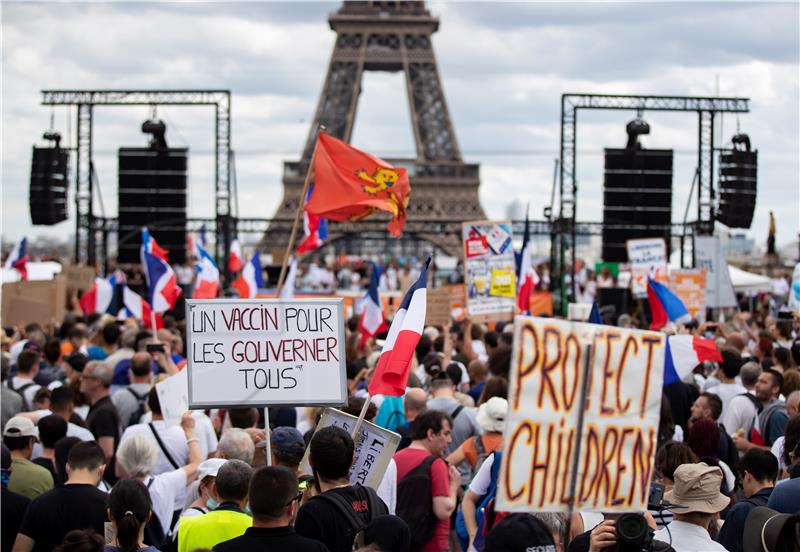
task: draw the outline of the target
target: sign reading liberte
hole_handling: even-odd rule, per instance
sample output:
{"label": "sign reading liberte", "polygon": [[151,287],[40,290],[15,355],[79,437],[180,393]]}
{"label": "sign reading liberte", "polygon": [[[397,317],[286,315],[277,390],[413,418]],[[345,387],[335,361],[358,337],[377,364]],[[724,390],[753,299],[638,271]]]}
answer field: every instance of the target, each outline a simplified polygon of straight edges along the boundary
{"label": "sign reading liberte", "polygon": [[[633,511],[646,509],[656,449],[661,401],[665,342],[665,334],[599,325],[529,317],[516,317],[507,421],[504,434],[504,447],[498,492],[498,511],[569,511],[573,466],[577,447],[574,508],[593,511]],[[578,434],[581,391],[586,371],[588,375],[582,432]],[[586,354],[590,354],[589,369],[585,371]]]}
{"label": "sign reading liberte", "polygon": [[189,407],[194,408],[281,405],[343,405],[347,401],[346,383],[343,300],[337,299],[187,300],[187,344]]}

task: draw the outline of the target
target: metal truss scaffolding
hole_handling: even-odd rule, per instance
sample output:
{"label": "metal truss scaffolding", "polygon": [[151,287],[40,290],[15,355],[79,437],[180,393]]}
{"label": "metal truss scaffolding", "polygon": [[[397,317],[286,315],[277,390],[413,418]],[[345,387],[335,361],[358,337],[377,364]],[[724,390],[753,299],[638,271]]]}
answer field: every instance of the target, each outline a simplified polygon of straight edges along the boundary
{"label": "metal truss scaffolding", "polygon": [[[562,95],[561,111],[560,173],[559,188],[560,207],[559,216],[552,224],[552,274],[559,276],[551,279],[553,289],[559,291],[561,306],[564,313],[570,299],[575,297],[575,247],[577,230],[576,213],[578,191],[576,173],[577,116],[580,109],[693,112],[698,115],[698,158],[697,219],[694,223],[696,234],[712,234],[715,217],[714,164],[713,159],[714,138],[713,125],[716,112],[749,113],[748,98],[742,98],[586,94],[568,93]],[[568,263],[570,267],[571,283],[570,290],[563,282]]]}
{"label": "metal truss scaffolding", "polygon": [[[230,243],[236,229],[231,206],[231,95],[229,90],[42,90],[42,105],[59,105],[76,106],[78,111],[76,181],[76,235],[75,262],[95,263],[97,256],[98,233],[105,233],[116,224],[109,219],[95,216],[93,209],[93,180],[92,176],[93,152],[92,132],[93,128],[93,107],[99,105],[106,106],[209,105],[215,108],[215,224],[217,235],[217,256],[227,258]],[[106,255],[102,250],[103,261]],[[104,245],[106,240],[101,236]]]}

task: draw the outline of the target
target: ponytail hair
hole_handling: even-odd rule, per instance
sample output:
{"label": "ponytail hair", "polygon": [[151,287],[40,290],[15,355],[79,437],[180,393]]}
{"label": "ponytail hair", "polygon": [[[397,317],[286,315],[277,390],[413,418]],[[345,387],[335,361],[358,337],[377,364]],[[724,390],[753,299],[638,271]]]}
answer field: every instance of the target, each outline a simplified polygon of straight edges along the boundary
{"label": "ponytail hair", "polygon": [[108,503],[112,518],[116,526],[116,538],[122,552],[135,552],[138,548],[140,529],[147,521],[152,508],[152,504],[148,489],[142,482],[134,479],[122,479],[116,483],[109,494]]}

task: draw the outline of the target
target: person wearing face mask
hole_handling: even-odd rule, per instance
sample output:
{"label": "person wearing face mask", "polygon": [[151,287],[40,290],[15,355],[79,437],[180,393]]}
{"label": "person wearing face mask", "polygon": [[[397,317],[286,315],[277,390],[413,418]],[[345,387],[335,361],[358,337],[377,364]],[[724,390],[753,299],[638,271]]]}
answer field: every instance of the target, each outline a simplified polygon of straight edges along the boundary
{"label": "person wearing face mask", "polygon": [[198,476],[196,485],[196,489],[190,489],[189,494],[197,497],[184,510],[181,514],[181,518],[192,517],[197,517],[217,508],[219,505],[218,496],[216,490],[216,480],[217,474],[221,466],[225,465],[226,459],[212,458],[201,463],[198,468]]}

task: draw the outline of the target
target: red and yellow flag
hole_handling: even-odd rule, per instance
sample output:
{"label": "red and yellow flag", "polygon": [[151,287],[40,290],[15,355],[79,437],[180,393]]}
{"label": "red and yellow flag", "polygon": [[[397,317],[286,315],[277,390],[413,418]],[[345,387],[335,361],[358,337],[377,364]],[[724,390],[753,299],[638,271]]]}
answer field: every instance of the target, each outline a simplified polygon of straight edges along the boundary
{"label": "red and yellow flag", "polygon": [[386,229],[395,237],[402,235],[410,193],[410,183],[406,169],[393,167],[378,157],[359,150],[325,133],[319,132],[314,164],[315,178],[314,190],[304,209],[309,213],[337,221],[359,221],[378,211],[387,211],[393,215]]}

